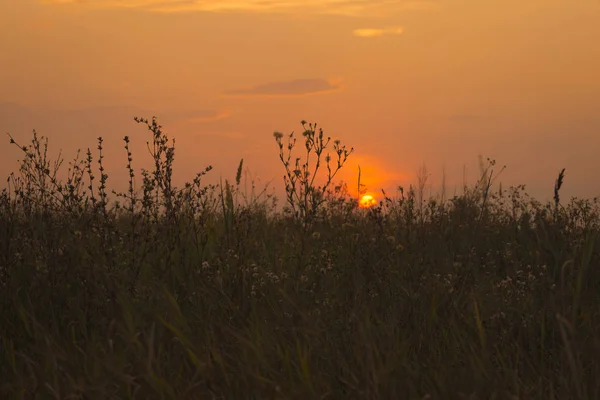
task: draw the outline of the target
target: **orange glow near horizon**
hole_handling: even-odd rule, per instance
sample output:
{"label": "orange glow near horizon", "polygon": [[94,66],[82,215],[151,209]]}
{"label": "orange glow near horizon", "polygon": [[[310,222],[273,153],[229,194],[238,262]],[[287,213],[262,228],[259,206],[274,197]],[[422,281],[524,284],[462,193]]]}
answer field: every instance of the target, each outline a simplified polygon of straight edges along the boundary
{"label": "orange glow near horizon", "polygon": [[375,205],[376,205],[377,202],[374,196],[370,194],[364,194],[360,199],[359,204],[360,208],[369,208]]}

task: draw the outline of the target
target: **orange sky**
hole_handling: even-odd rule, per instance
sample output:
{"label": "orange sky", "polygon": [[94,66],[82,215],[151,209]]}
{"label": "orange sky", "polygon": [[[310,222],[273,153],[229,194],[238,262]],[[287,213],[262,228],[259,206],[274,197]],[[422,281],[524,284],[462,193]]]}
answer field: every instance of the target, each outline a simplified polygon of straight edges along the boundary
{"label": "orange sky", "polygon": [[[50,138],[50,148],[73,156],[77,148],[95,147],[95,137],[104,136],[112,184],[121,186],[127,177],[121,138],[130,134],[135,140],[134,164],[149,159],[144,149],[147,132],[132,121],[133,116],[158,116],[167,131],[176,137],[179,179],[189,179],[207,164],[214,165],[213,179],[233,177],[240,158],[263,182],[272,181],[280,188],[283,172],[272,133],[299,131],[301,119],[319,123],[326,133],[357,149],[342,176],[355,186],[358,162],[361,166],[363,182],[376,191],[416,182],[416,171],[424,161],[431,172],[432,191],[438,191],[444,165],[450,192],[462,185],[464,164],[471,182],[477,177],[479,153],[508,166],[500,178],[504,185],[527,183],[529,193],[540,198],[550,198],[557,171],[566,166],[565,196],[591,197],[600,195],[600,0],[587,0],[209,0],[0,0],[0,130],[26,142],[33,128]],[[4,138],[0,150],[0,175],[4,177],[16,167],[17,153]]]}

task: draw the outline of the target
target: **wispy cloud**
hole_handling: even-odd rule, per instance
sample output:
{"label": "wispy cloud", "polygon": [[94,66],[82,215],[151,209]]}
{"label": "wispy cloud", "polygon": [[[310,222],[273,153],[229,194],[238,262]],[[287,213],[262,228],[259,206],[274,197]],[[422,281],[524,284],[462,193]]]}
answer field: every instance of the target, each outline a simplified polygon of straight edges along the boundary
{"label": "wispy cloud", "polygon": [[248,12],[271,13],[287,13],[291,14],[300,13],[344,15],[351,16],[384,16],[396,11],[419,10],[428,10],[437,9],[438,3],[434,0],[95,0],[91,1],[73,0],[38,0],[43,3],[50,4],[71,4],[84,7],[95,8],[122,8],[139,9],[151,12],[160,12],[164,13],[200,11],[207,12]]}
{"label": "wispy cloud", "polygon": [[224,111],[205,109],[201,109],[199,110],[195,110],[173,111],[168,114],[172,120],[182,122],[189,123],[214,121],[224,119],[230,116],[230,111]]}
{"label": "wispy cloud", "polygon": [[282,81],[262,84],[244,89],[238,89],[225,92],[224,94],[228,96],[277,96],[301,96],[333,91],[340,88],[339,82],[331,82],[324,79],[295,79],[297,80]]}
{"label": "wispy cloud", "polygon": [[199,125],[202,126],[207,124],[211,125],[213,122],[228,118],[232,114],[228,111],[211,110],[205,109],[198,110],[172,110],[164,114],[164,118],[161,118],[161,124],[164,124],[170,128],[175,130],[186,129]]}
{"label": "wispy cloud", "polygon": [[370,38],[371,37],[377,37],[387,35],[400,35],[404,33],[404,29],[400,27],[392,27],[394,28],[375,29],[371,28],[355,29],[353,32],[354,36]]}

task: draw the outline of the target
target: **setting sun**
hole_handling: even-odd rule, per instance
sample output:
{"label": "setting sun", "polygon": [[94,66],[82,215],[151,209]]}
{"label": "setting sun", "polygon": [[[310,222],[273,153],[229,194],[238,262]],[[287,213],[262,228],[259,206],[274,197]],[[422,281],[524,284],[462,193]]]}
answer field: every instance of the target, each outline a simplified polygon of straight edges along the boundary
{"label": "setting sun", "polygon": [[359,205],[361,208],[368,208],[373,206],[376,204],[376,200],[373,195],[368,194],[366,194],[362,196],[360,200]]}

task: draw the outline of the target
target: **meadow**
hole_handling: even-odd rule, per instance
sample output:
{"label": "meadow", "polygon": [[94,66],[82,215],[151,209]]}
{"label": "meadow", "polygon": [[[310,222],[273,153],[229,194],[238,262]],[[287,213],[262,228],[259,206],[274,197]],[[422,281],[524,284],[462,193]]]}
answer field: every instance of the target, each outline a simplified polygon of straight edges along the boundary
{"label": "meadow", "polygon": [[[181,188],[172,184],[175,147],[156,120],[135,119],[148,133],[154,170],[137,171],[128,136],[124,138],[130,186],[124,193],[112,192],[103,166],[102,139],[82,157],[64,166],[47,156],[48,141],[36,134],[26,146],[8,138],[23,158],[20,169],[10,176],[0,198],[0,397],[4,399],[582,399],[600,399],[600,204],[598,199],[560,200],[560,188],[568,175],[558,167],[553,200],[544,204],[527,195],[525,186],[495,188],[498,169],[493,159],[482,165],[480,179],[457,196],[424,198],[425,177],[392,197],[383,193],[379,203],[364,208],[335,177],[354,150],[328,138],[316,125],[302,122],[302,135],[274,134],[273,156],[280,158],[287,198],[277,200],[255,184],[244,190],[241,161],[234,181],[213,185],[203,184],[210,166]],[[59,179],[59,169],[66,169],[65,179]]]}

